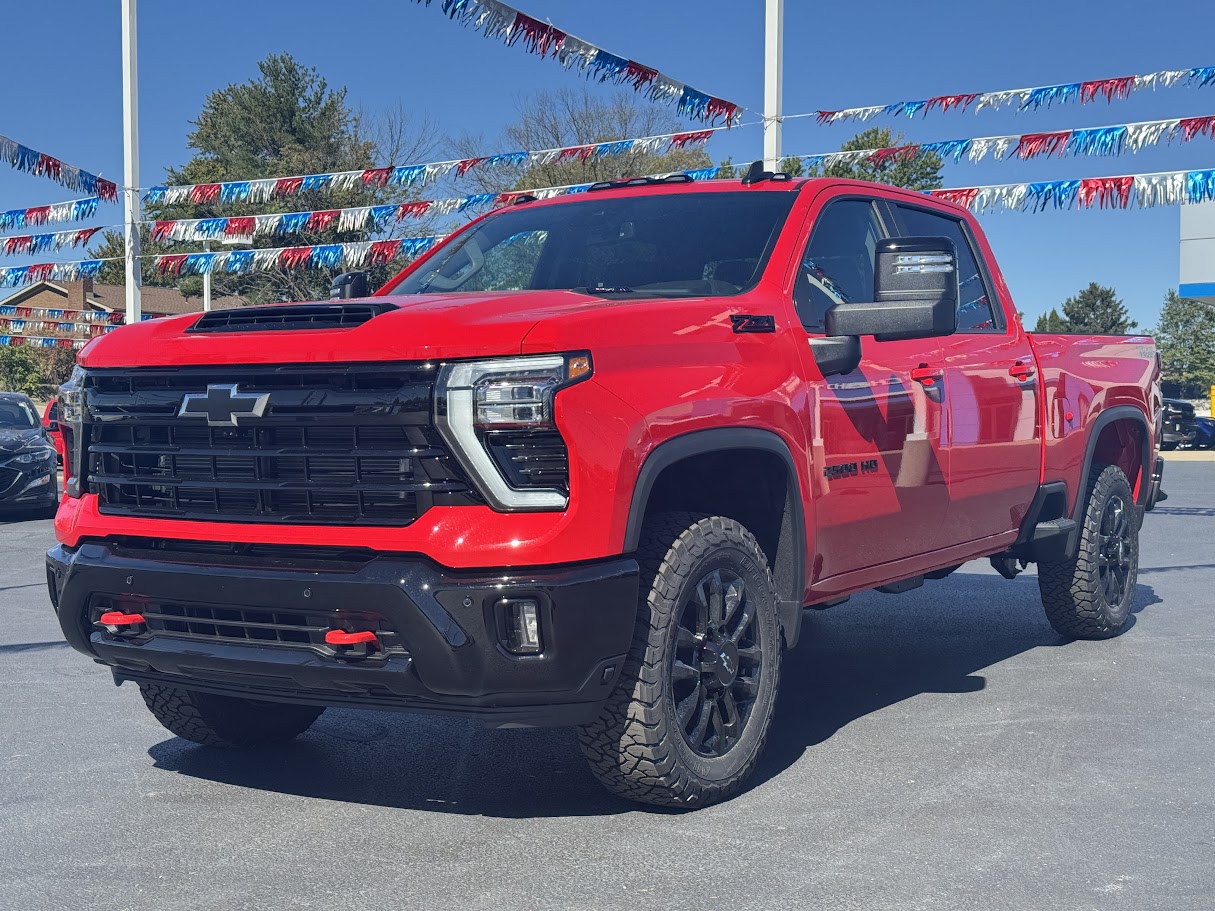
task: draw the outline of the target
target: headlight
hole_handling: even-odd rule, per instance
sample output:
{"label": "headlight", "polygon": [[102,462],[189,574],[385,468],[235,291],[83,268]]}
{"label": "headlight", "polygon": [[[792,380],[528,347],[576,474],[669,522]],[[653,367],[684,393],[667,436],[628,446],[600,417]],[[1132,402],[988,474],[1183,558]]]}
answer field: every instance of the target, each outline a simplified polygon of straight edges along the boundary
{"label": "headlight", "polygon": [[84,491],[81,473],[84,455],[85,385],[86,375],[81,367],[76,366],[67,382],[60,387],[58,398],[60,407],[60,430],[62,434],[65,454],[64,459],[65,491],[69,497],[80,497]]}
{"label": "headlight", "polygon": [[436,397],[436,424],[456,457],[494,507],[503,510],[535,510],[564,509],[568,502],[568,472],[564,443],[554,425],[554,399],[559,390],[589,377],[593,371],[589,353],[579,353],[490,359],[446,364],[439,375]]}
{"label": "headlight", "polygon": [[39,447],[39,448],[22,452],[15,457],[12,462],[20,464],[33,464],[46,461],[55,457],[55,452],[54,448],[48,447]]}

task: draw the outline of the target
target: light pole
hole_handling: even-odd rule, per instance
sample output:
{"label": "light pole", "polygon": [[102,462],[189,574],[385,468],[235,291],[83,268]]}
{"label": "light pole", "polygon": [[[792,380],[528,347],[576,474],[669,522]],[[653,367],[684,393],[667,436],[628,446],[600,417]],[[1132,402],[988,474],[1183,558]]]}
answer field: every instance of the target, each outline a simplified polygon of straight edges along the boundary
{"label": "light pole", "polygon": [[125,289],[126,321],[129,326],[138,323],[141,317],[140,218],[138,151],[138,105],[136,0],[122,0],[122,52],[124,187],[125,265],[126,280]]}
{"label": "light pole", "polygon": [[[212,308],[211,279],[211,271],[209,266],[203,274],[203,312],[209,312]],[[204,253],[210,252],[210,243],[208,238],[203,241],[203,249]]]}
{"label": "light pole", "polygon": [[783,22],[784,0],[766,0],[765,45],[764,139],[764,163],[766,169],[774,171],[778,168],[781,158],[781,137],[783,109]]}

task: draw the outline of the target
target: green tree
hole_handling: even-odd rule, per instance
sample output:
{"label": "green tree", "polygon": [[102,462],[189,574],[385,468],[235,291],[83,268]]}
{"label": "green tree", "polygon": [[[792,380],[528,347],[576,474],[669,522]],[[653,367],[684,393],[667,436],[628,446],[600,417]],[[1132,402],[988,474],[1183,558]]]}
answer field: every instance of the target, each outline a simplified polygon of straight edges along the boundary
{"label": "green tree", "polygon": [[1129,318],[1129,312],[1121,300],[1117,298],[1114,289],[1092,282],[1075,296],[1067,298],[1062,305],[1062,315],[1067,327],[1065,331],[1075,333],[1113,335],[1123,335],[1137,327],[1137,323]]}
{"label": "green tree", "polygon": [[[620,92],[605,98],[586,90],[563,89],[556,91],[543,91],[527,97],[519,106],[517,119],[506,130],[504,136],[493,142],[476,135],[465,135],[453,142],[453,157],[466,158],[482,154],[489,145],[505,148],[540,150],[602,143],[616,140],[697,130],[695,126],[683,123],[669,108],[642,102],[633,92]],[[712,167],[712,158],[700,147],[691,147],[659,152],[633,151],[617,155],[559,160],[543,164],[470,170],[468,177],[485,193],[587,183],[668,172]]]}
{"label": "green tree", "polygon": [[20,392],[35,398],[41,397],[45,387],[42,359],[38,355],[40,351],[23,345],[15,347],[9,346],[0,347],[0,389],[7,391]]}
{"label": "green tree", "polygon": [[[181,167],[166,169],[165,184],[194,184],[354,170],[372,166],[374,162],[402,164],[418,161],[407,156],[434,152],[427,126],[414,130],[404,109],[392,110],[377,120],[356,114],[346,102],[346,88],[332,88],[314,68],[305,67],[288,54],[272,54],[259,63],[259,77],[210,93],[187,141],[195,155]],[[417,195],[401,188],[370,189],[360,186],[348,191],[317,190],[263,203],[147,204],[146,215],[153,219],[185,219],[333,209],[401,201]],[[306,270],[213,276],[214,294],[239,294],[253,301],[327,299],[333,270]],[[201,293],[201,277],[168,278],[156,275],[152,266],[156,254],[199,250],[200,244],[150,244],[145,228],[142,248],[144,283],[177,286],[188,295]],[[258,248],[369,240],[367,231],[338,231],[336,224],[323,232],[300,232],[273,238],[258,238],[254,245]],[[123,256],[122,236],[110,231],[95,254],[100,257]],[[115,283],[122,282],[122,262],[105,266],[100,280]],[[403,222],[397,233],[428,233],[416,222]],[[394,267],[381,267],[380,279],[392,273]],[[215,241],[211,249],[227,249]]]}
{"label": "green tree", "polygon": [[1062,334],[1070,331],[1068,322],[1059,313],[1057,309],[1052,307],[1050,311],[1039,316],[1034,327],[1033,331],[1039,333]]}
{"label": "green tree", "polygon": [[[781,163],[781,169],[795,176],[846,178],[863,180],[920,191],[940,188],[943,184],[941,173],[943,163],[938,153],[899,153],[882,161],[836,162],[824,167],[816,165],[807,169],[800,158],[786,158]],[[889,128],[870,128],[856,135],[841,146],[841,152],[881,149],[903,146],[905,142],[904,134],[893,134]]]}
{"label": "green tree", "polygon": [[1158,324],[1153,333],[1161,356],[1164,380],[1179,387],[1179,394],[1186,397],[1204,397],[1215,382],[1215,303],[1181,297],[1171,288],[1166,294]]}

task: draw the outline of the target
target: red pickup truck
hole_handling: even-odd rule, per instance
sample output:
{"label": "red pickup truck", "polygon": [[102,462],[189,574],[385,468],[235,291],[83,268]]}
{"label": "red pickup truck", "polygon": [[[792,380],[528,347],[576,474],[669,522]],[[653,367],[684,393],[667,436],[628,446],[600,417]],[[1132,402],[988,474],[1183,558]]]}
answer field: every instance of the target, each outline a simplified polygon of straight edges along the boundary
{"label": "red pickup truck", "polygon": [[1007,578],[1034,561],[1048,620],[1064,637],[1109,638],[1124,628],[1135,596],[1140,521],[1160,495],[1160,371],[1152,339],[1027,335],[984,235],[969,212],[922,194],[841,179],[794,179],[752,167],[744,180],[691,183],[678,177],[599,183],[583,194],[544,202],[526,196],[471,223],[370,296],[362,274],[342,275],[330,302],[255,307],[143,322],[90,342],[61,398],[68,483],[48,561],[49,592],[68,642],[140,688],[149,709],[172,733],[204,744],[255,747],[301,734],[328,705],[458,713],[494,725],[576,725],[593,771],[609,789],[643,802],[692,808],[731,796],[754,768],[769,729],[785,651],[797,643],[804,607],[830,606],[861,590],[904,592],[986,557]]}

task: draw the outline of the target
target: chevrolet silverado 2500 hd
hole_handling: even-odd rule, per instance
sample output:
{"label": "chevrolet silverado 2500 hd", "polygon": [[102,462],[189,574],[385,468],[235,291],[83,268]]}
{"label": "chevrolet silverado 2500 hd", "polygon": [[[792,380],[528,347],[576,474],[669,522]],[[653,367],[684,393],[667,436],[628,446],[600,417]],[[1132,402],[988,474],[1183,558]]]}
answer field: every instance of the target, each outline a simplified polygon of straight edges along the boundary
{"label": "chevrolet silverado 2500 hd", "polygon": [[786,650],[797,642],[804,607],[834,603],[859,590],[905,591],[983,557],[1009,578],[1034,561],[1048,621],[1065,637],[1107,638],[1124,629],[1135,597],[1139,525],[1161,492],[1159,366],[1151,338],[1026,334],[984,234],[968,211],[922,194],[841,179],[790,179],[753,168],[742,182],[643,178],[597,185],[585,194],[546,201],[523,197],[467,225],[371,296],[357,273],[334,284],[340,299],[194,314],[129,326],[89,343],[60,399],[68,478],[47,568],[51,600],[70,645],[139,687],[149,709],[172,733],[204,744],[251,747],[292,739],[332,705],[457,713],[495,725],[575,725],[594,773],[612,791],[649,803],[697,807],[732,795],[753,769],[768,732]]}

